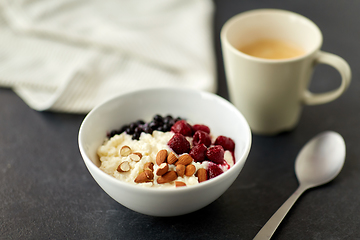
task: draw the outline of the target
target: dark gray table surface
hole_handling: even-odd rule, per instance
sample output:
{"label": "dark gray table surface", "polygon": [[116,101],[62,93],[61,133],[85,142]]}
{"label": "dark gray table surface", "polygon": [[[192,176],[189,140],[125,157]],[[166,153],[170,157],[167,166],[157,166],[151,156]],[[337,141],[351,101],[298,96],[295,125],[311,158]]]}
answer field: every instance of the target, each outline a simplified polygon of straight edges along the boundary
{"label": "dark gray table surface", "polygon": [[[228,18],[243,11],[259,8],[280,8],[297,12],[313,20],[322,30],[324,38],[323,50],[339,55],[348,61],[352,69],[353,80],[350,87],[344,95],[332,102],[324,105],[304,107],[300,122],[297,128],[290,132],[271,137],[253,135],[252,149],[242,172],[232,186],[217,200],[208,206],[196,212],[178,217],[163,218],[147,216],[129,210],[111,199],[97,184],[90,175],[83,162],[78,149],[77,138],[78,130],[84,116],[49,112],[38,112],[31,109],[10,89],[0,88],[0,239],[252,239],[265,223],[298,186],[294,171],[294,161],[300,149],[311,137],[325,130],[337,131],[344,137],[347,147],[346,161],[342,171],[336,179],[330,183],[304,193],[288,214],[272,239],[360,239],[360,94],[359,71],[360,33],[360,1],[350,0],[316,0],[312,1],[296,0],[289,1],[271,0],[240,1],[217,0],[214,24],[214,37],[218,66],[219,96],[228,97],[220,48],[219,35],[221,27]],[[321,65],[315,71],[311,90],[317,92],[328,90],[337,87],[340,82],[340,76],[333,68]]]}

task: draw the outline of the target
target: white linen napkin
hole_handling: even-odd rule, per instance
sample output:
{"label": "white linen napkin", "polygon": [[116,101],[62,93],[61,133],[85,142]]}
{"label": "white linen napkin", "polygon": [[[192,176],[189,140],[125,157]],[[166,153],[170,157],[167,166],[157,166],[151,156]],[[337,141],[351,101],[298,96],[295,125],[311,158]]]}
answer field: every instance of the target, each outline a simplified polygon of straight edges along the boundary
{"label": "white linen napkin", "polygon": [[215,92],[217,88],[215,62],[213,45],[212,26],[214,7],[211,0],[0,0],[0,87],[10,87],[31,107],[40,111],[46,110],[76,113],[86,113],[96,105],[116,95],[134,90],[155,87],[183,87]]}

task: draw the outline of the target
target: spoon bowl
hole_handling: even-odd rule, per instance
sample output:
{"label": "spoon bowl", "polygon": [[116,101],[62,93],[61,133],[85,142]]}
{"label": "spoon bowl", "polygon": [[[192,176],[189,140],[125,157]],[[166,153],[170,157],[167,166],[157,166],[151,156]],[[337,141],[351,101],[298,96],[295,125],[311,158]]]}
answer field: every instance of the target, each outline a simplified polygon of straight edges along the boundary
{"label": "spoon bowl", "polygon": [[300,184],[307,185],[308,188],[318,186],[327,183],[332,180],[338,175],[342,168],[345,160],[346,151],[344,139],[338,133],[331,131],[327,131],[318,135],[307,143],[298,155],[295,164],[295,172]]}
{"label": "spoon bowl", "polygon": [[277,228],[285,216],[293,205],[303,192],[310,188],[318,186],[327,183],[336,177],[342,169],[345,159],[346,149],[344,140],[340,134],[332,131],[326,131],[316,136],[305,145],[297,156],[295,163],[295,171],[299,184],[298,188],[290,197],[274,214],[257,234],[253,240],[261,240],[270,239]]}

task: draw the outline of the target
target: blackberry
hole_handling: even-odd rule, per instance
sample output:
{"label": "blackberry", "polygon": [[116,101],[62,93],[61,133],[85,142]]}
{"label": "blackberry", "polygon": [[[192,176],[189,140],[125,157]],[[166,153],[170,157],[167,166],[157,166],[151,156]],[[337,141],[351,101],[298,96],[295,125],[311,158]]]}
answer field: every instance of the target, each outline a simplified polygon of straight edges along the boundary
{"label": "blackberry", "polygon": [[137,123],[133,122],[134,123],[130,123],[129,127],[133,133],[135,130],[135,128],[139,125]]}
{"label": "blackberry", "polygon": [[118,130],[112,130],[108,135],[110,138],[117,134],[120,134],[124,132],[127,134],[131,135],[133,140],[137,140],[139,139],[142,132],[149,133],[147,134],[152,134],[154,130],[160,131],[164,132],[171,131],[171,127],[178,121],[183,119],[179,117],[175,118],[174,119],[172,115],[167,115],[164,117],[159,114],[155,114],[151,121],[147,123],[141,119],[124,125]]}
{"label": "blackberry", "polygon": [[169,124],[169,123],[173,122],[173,119],[171,115],[166,116],[163,120],[163,121],[165,124]]}
{"label": "blackberry", "polygon": [[153,119],[154,121],[159,122],[163,122],[163,117],[160,115],[158,114],[154,116]]}
{"label": "blackberry", "polygon": [[159,126],[160,125],[159,122],[155,121],[151,121],[149,124],[149,126],[152,130],[156,130]]}
{"label": "blackberry", "polygon": [[165,130],[164,126],[159,126],[157,129],[158,131],[165,132]]}
{"label": "blackberry", "polygon": [[138,120],[136,123],[138,124],[136,125],[144,125],[146,123],[142,120]]}
{"label": "blackberry", "polygon": [[140,136],[141,133],[135,133],[133,134],[132,135],[132,139],[135,140],[139,140]]}
{"label": "blackberry", "polygon": [[163,127],[164,129],[164,131],[170,131],[173,124],[169,123],[164,123]]}
{"label": "blackberry", "polygon": [[117,130],[112,130],[109,135],[108,137],[111,138],[117,134],[119,134]]}
{"label": "blackberry", "polygon": [[146,125],[143,130],[144,130],[145,134],[146,133],[152,134],[153,130],[150,126]]}
{"label": "blackberry", "polygon": [[142,134],[140,133],[144,130],[139,126],[137,126],[134,131],[134,133],[138,134]]}
{"label": "blackberry", "polygon": [[131,135],[135,132],[129,127],[125,129],[125,132],[130,135]]}

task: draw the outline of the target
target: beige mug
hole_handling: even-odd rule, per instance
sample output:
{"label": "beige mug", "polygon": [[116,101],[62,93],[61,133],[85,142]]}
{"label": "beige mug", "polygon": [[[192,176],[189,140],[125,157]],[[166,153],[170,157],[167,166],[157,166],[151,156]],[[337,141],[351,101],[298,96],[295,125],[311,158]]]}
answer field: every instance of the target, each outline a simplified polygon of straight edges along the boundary
{"label": "beige mug", "polygon": [[[230,101],[240,110],[247,120],[252,131],[256,134],[272,135],[293,129],[298,123],[303,105],[311,105],[327,103],[339,97],[347,88],[351,80],[351,71],[347,61],[336,55],[321,51],[322,41],[322,34],[318,27],[309,19],[299,14],[288,11],[276,9],[259,9],[238,14],[227,21],[221,31],[221,43],[226,76],[228,86]],[[338,70],[342,79],[341,84],[337,89],[322,93],[313,93],[308,90],[314,67],[319,64],[327,64]],[[294,50],[292,56],[282,56],[275,52],[266,57],[250,51],[260,49],[270,42],[274,42],[270,46],[279,46],[281,50],[290,53]],[[246,49],[250,52],[244,53]]]}

